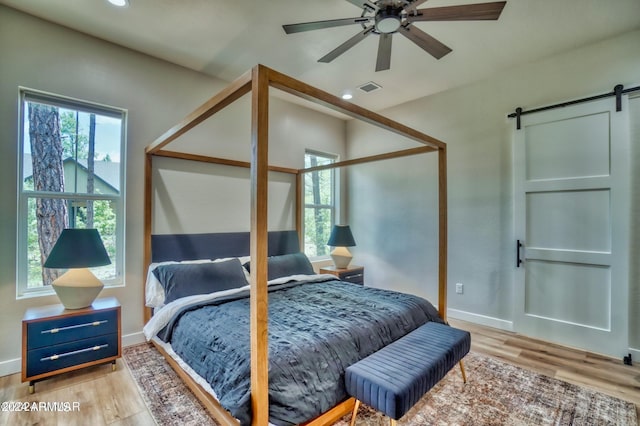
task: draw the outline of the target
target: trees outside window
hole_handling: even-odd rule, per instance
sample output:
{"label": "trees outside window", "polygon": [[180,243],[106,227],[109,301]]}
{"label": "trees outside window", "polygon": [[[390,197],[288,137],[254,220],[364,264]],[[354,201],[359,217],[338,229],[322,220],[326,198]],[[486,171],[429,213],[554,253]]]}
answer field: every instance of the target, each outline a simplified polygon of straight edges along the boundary
{"label": "trees outside window", "polygon": [[[313,171],[305,174],[305,180],[304,239],[305,253],[310,257],[320,257],[329,255],[329,250],[326,244],[329,238],[335,219],[336,181],[336,172],[333,168],[325,170]],[[337,156],[310,151],[306,151],[305,156],[305,168],[335,163]]]}
{"label": "trees outside window", "polygon": [[124,258],[124,187],[125,111],[117,109],[42,93],[25,89],[21,91],[21,108],[22,126],[19,155],[21,175],[18,185],[18,295],[46,290],[62,271],[42,267],[63,228],[97,228],[112,262],[112,264],[92,270],[106,285],[121,284]]}

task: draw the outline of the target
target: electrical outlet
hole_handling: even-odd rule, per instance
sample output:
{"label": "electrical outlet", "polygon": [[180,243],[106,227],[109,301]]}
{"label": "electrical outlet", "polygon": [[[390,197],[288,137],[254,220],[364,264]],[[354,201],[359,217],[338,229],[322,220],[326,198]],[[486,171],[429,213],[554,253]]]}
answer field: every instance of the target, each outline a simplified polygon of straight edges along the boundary
{"label": "electrical outlet", "polygon": [[456,293],[459,294],[463,294],[464,288],[463,283],[456,283]]}

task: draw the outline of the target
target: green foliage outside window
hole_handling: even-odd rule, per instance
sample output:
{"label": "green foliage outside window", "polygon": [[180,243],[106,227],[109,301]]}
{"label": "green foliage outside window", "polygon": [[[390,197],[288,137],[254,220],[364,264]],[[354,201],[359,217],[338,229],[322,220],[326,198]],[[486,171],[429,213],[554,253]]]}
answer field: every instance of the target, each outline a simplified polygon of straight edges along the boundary
{"label": "green foliage outside window", "polygon": [[[305,205],[304,218],[305,252],[308,256],[313,257],[325,256],[329,254],[329,250],[326,244],[329,238],[334,221],[335,211],[335,171],[330,169],[309,172],[305,174]],[[335,156],[310,152],[306,152],[305,157],[305,168],[320,166],[335,162]]]}
{"label": "green foliage outside window", "polygon": [[[23,178],[21,185],[20,198],[25,210],[19,222],[20,233],[27,237],[18,254],[20,259],[19,289],[36,289],[49,284],[61,271],[46,269],[42,265],[61,230],[65,228],[97,228],[112,263],[99,268],[92,268],[93,273],[102,281],[116,280],[120,268],[118,248],[122,232],[119,228],[118,212],[122,211],[121,166],[119,160],[122,149],[122,112],[95,110],[91,107],[69,108],[69,101],[62,100],[63,106],[56,105],[56,99],[46,99],[41,104],[39,93],[32,98],[26,93],[23,107],[24,125],[22,148],[22,160]],[[51,208],[62,213],[48,230],[55,232],[42,232],[43,221],[48,221]],[[61,182],[52,186],[49,182]]]}
{"label": "green foliage outside window", "polygon": [[[113,279],[116,274],[115,268],[116,250],[116,212],[111,202],[107,200],[95,200],[94,205],[94,226],[99,232],[112,264],[92,269],[93,273],[101,280]],[[28,227],[27,231],[28,241],[27,255],[28,269],[28,288],[35,288],[43,286],[41,256],[38,240],[36,212],[36,199],[31,197],[28,201]],[[67,210],[75,212],[75,228],[86,228],[86,215],[87,203],[83,200],[67,200]]]}

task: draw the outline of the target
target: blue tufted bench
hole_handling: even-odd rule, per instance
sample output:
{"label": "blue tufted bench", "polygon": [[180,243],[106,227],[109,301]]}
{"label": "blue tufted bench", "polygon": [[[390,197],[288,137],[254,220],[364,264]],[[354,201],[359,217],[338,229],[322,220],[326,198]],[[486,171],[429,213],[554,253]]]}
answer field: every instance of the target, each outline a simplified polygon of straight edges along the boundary
{"label": "blue tufted bench", "polygon": [[356,398],[350,426],[354,426],[359,404],[363,402],[388,416],[391,426],[395,426],[397,421],[459,362],[464,382],[467,383],[462,358],[469,352],[471,339],[469,332],[434,322],[429,322],[367,357],[347,368],[345,374],[345,382],[347,393]]}

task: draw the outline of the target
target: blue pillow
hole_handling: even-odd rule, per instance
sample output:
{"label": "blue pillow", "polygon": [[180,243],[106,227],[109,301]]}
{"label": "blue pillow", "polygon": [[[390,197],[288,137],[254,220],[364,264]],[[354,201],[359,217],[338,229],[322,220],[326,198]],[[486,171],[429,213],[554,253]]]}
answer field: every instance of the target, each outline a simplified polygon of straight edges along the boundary
{"label": "blue pillow", "polygon": [[167,304],[179,298],[195,295],[211,293],[246,286],[248,283],[245,277],[242,265],[238,259],[234,258],[227,261],[190,264],[177,264],[161,265],[154,269],[153,273],[164,288],[165,298],[164,303]]}
{"label": "blue pillow", "polygon": [[[268,280],[279,278],[292,275],[297,275],[302,274],[307,275],[311,275],[315,274],[312,266],[309,260],[305,254],[301,252],[297,253],[268,257],[267,261],[268,273]],[[244,266],[250,273],[250,262],[246,262]]]}

